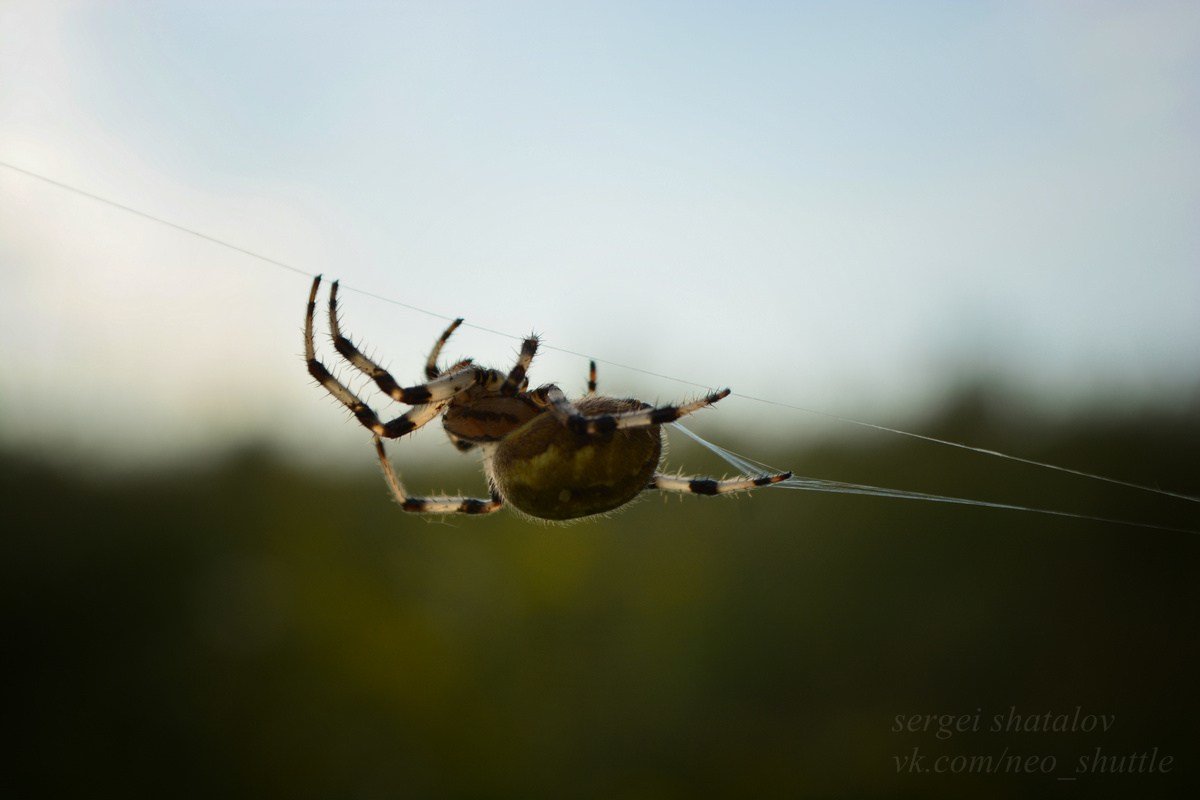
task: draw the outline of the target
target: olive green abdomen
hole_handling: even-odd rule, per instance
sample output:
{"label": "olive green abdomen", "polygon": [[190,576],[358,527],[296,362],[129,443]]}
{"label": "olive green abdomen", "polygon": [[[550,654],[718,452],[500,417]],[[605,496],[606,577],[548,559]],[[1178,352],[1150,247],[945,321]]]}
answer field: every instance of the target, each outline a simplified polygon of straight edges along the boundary
{"label": "olive green abdomen", "polygon": [[[646,489],[660,461],[662,449],[661,431],[658,426],[614,431],[608,434],[590,436],[572,432],[550,413],[544,413],[504,438],[492,454],[492,479],[508,504],[530,516],[550,520],[567,520],[601,513],[623,506]],[[647,407],[637,401],[589,396],[576,404],[584,414],[613,414]]]}

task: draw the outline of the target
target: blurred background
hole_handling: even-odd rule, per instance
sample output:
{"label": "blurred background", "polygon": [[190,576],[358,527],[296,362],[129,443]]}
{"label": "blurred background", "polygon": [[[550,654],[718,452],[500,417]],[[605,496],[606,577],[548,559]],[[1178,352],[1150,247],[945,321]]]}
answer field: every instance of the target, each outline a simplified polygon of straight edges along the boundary
{"label": "blurred background", "polygon": [[[371,4],[4,2],[0,15],[0,463],[5,519],[2,590],[18,746],[6,779],[25,796],[62,793],[352,797],[1037,796],[1177,796],[1197,782],[1198,536],[1027,513],[769,490],[748,498],[649,498],[613,518],[557,529],[509,516],[435,522],[405,515],[388,501],[364,430],[308,379],[299,353],[307,277],[33,178],[25,169],[309,272],[343,279],[345,327],[401,379],[413,382],[446,317],[467,317],[446,354],[504,366],[531,328],[546,341],[532,378],[582,392],[589,356],[601,359],[601,391],[665,402],[724,385],[737,393],[689,426],[732,450],[811,476],[1200,530],[1198,505],[839,422],[846,416],[1191,495],[1200,494],[1200,102],[1200,12],[1194,4],[427,3]],[[432,426],[391,449],[412,491],[483,491],[479,467]],[[1076,713],[1114,715],[1107,733],[897,731],[896,716]],[[1035,774],[933,774],[933,759],[1005,752],[1040,758]],[[1094,752],[1173,755],[1169,772],[1123,776],[1076,770]],[[670,466],[717,474],[729,468],[680,436],[671,436]],[[916,746],[930,773],[901,771]]]}

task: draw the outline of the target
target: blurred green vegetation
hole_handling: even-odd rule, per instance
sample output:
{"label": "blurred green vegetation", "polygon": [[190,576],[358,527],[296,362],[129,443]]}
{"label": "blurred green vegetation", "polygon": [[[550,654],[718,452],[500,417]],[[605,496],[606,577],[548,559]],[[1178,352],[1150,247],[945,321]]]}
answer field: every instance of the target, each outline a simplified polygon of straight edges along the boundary
{"label": "blurred green vegetation", "polygon": [[[507,514],[435,524],[398,511],[375,473],[322,475],[296,470],[262,449],[249,448],[195,471],[117,479],[86,463],[69,469],[11,453],[0,460],[5,510],[3,585],[13,759],[6,771],[7,796],[594,798],[1040,796],[1178,796],[1197,782],[1200,537],[996,510],[773,490],[748,498],[647,499],[613,518],[567,527],[535,526]],[[1200,528],[1198,506],[881,434],[754,456],[808,475]],[[1050,421],[1005,412],[979,394],[963,396],[923,430],[1129,480],[1200,495],[1200,408]],[[1117,718],[1108,734],[893,733],[896,715],[1004,713],[1107,713]],[[898,775],[894,759],[917,747],[929,756],[1016,753],[1058,758],[1054,775]],[[1167,775],[1084,775],[1068,787],[1057,781],[1097,746],[1112,754],[1158,749],[1176,760]],[[483,486],[476,470],[428,476],[396,450],[397,464],[415,489]],[[732,432],[717,441],[740,450]]]}

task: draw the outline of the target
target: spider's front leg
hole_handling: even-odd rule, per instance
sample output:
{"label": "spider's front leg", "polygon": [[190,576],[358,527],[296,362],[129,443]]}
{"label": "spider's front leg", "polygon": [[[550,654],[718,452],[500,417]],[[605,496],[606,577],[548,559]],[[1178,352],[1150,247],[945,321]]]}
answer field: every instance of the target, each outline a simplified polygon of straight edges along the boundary
{"label": "spider's front leg", "polygon": [[440,497],[424,498],[410,497],[396,474],[388,457],[382,441],[377,435],[374,442],[382,471],[394,499],[405,512],[441,515],[457,514],[478,515],[489,514],[499,510],[503,504],[501,497],[494,490],[490,499],[458,497]]}
{"label": "spider's front leg", "polygon": [[[314,280],[310,291],[305,320],[305,354],[308,371],[312,377],[336,399],[350,410],[362,425],[377,435],[387,438],[399,438],[429,422],[437,416],[445,406],[446,399],[419,405],[405,413],[387,422],[381,421],[377,414],[352,391],[337,379],[316,356],[313,330],[316,298],[321,279],[318,275]],[[472,382],[476,379],[471,372]]]}
{"label": "spider's front leg", "polygon": [[433,380],[447,372],[452,372],[471,363],[471,359],[466,359],[444,371],[437,366],[441,351],[454,331],[464,322],[463,318],[455,318],[436,342],[427,359],[425,369],[426,379]]}
{"label": "spider's front leg", "polygon": [[534,391],[534,400],[544,404],[569,430],[590,435],[608,433],[619,429],[638,428],[669,423],[717,402],[730,394],[730,389],[723,389],[692,402],[676,406],[660,406],[612,414],[584,415],[555,385],[546,385]]}
{"label": "spider's front leg", "polygon": [[500,394],[506,396],[512,396],[529,384],[526,375],[538,348],[538,337],[530,336],[523,341],[521,351],[516,363],[498,389]]}

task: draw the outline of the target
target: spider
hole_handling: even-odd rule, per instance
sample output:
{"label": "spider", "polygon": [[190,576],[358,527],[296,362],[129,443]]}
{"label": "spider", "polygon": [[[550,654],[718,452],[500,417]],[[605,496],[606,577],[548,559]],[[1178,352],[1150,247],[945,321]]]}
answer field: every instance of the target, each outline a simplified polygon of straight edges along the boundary
{"label": "spider", "polygon": [[[426,383],[402,388],[388,372],[365,355],[341,332],[337,307],[338,281],[331,284],[328,308],[329,327],[335,350],[354,368],[370,377],[384,394],[412,408],[386,423],[316,357],[313,332],[316,301],[322,277],[318,274],[311,285],[305,320],[305,355],[309,374],[372,432],[378,459],[391,494],[404,511],[426,514],[490,514],[507,505],[526,516],[541,520],[562,521],[602,514],[625,506],[646,490],[707,495],[746,491],[788,479],[791,472],[721,480],[703,477],[668,476],[658,472],[664,443],[660,427],[717,402],[731,393],[727,388],[686,404],[655,407],[634,399],[620,399],[596,394],[596,363],[591,361],[586,395],[571,401],[552,383],[530,391],[527,373],[539,345],[536,335],[525,339],[516,363],[507,373],[477,366],[468,358],[442,370],[437,364],[444,345],[463,320],[455,319],[437,340],[425,363]],[[399,439],[440,416],[450,441],[461,451],[480,449],[491,494],[489,499],[458,497],[410,498],[393,468],[382,439]]]}

